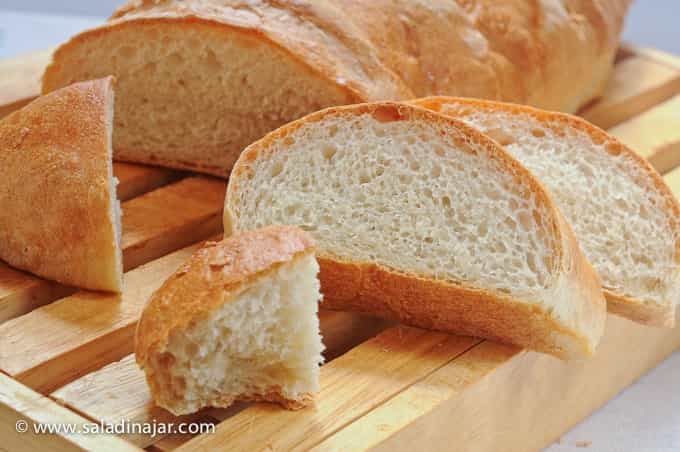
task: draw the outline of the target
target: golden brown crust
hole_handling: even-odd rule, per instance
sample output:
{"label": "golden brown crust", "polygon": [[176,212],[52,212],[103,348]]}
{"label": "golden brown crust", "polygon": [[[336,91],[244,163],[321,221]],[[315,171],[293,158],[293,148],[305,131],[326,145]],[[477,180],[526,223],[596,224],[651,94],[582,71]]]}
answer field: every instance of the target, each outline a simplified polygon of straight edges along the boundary
{"label": "golden brown crust", "polygon": [[[670,227],[676,237],[675,248],[675,261],[680,266],[680,204],[662,178],[649,162],[615,138],[599,128],[581,118],[563,113],[546,111],[527,106],[483,100],[440,96],[414,100],[412,104],[455,117],[465,116],[475,110],[499,111],[531,117],[558,134],[563,134],[566,127],[577,130],[590,136],[595,143],[603,144],[602,149],[612,155],[623,155],[634,162],[641,175],[635,179],[647,181],[650,189],[659,192],[665,201],[665,208],[669,213]],[[675,322],[675,306],[672,302],[665,306],[633,298],[611,288],[605,287],[605,294],[607,298],[609,311],[640,323],[657,326],[673,326]]]}
{"label": "golden brown crust", "polygon": [[392,99],[396,100],[440,94],[487,98],[533,104],[544,108],[572,111],[596,95],[607,78],[625,15],[631,0],[571,0],[549,3],[520,0],[499,3],[495,0],[462,0],[448,2],[375,0],[305,1],[277,0],[264,1],[216,0],[207,2],[167,0],[163,1],[144,1],[134,0],[117,10],[112,17],[113,22],[162,17],[173,18],[196,17],[257,31],[326,78],[332,83],[345,84],[364,101]]}
{"label": "golden brown crust", "polygon": [[[211,407],[216,408],[228,408],[233,404],[237,402],[243,402],[247,403],[254,402],[267,402],[276,403],[288,410],[299,410],[313,404],[315,396],[309,393],[301,393],[297,399],[289,399],[285,397],[280,388],[272,388],[272,390],[263,394],[253,394],[249,396],[242,396],[236,397],[230,394],[221,394],[211,403]],[[152,388],[152,395],[156,398],[157,394]],[[148,373],[147,380],[149,381]]]}
{"label": "golden brown crust", "polygon": [[554,251],[552,268],[557,279],[555,296],[574,305],[575,316],[569,319],[558,319],[527,300],[517,300],[501,292],[471,287],[464,284],[441,281],[428,276],[403,272],[370,262],[357,262],[320,251],[318,257],[321,269],[320,277],[325,308],[356,310],[398,320],[415,326],[491,338],[554,354],[565,359],[591,355],[603,332],[606,310],[599,279],[581,252],[571,230],[539,182],[522,166],[494,142],[484,135],[459,121],[405,104],[389,102],[328,108],[291,123],[269,134],[246,149],[235,165],[228,187],[225,208],[225,230],[227,234],[239,230],[238,214],[234,209],[238,202],[241,178],[249,178],[253,169],[251,163],[275,152],[289,152],[285,145],[275,145],[304,125],[321,121],[330,115],[351,116],[369,113],[382,121],[398,121],[418,118],[448,126],[448,131],[455,130],[487,150],[489,158],[498,160],[506,171],[514,175],[520,187],[527,189],[539,202],[547,207],[554,243],[550,246]]}
{"label": "golden brown crust", "polygon": [[112,77],[75,84],[39,98],[22,109],[4,118],[0,124],[0,166],[3,170],[0,187],[0,257],[11,265],[64,284],[95,290],[120,291],[122,282],[122,265],[113,216],[115,195],[111,171],[110,124],[113,100]]}
{"label": "golden brown crust", "polygon": [[154,293],[142,312],[136,331],[135,352],[138,364],[144,368],[151,355],[161,352],[167,344],[171,332],[185,329],[191,322],[204,316],[232,300],[253,280],[276,269],[280,265],[300,256],[313,252],[313,242],[310,236],[300,229],[289,226],[271,226],[227,238],[219,242],[209,242],[200,249]]}
{"label": "golden brown crust", "polygon": [[[117,10],[106,24],[78,35],[58,49],[43,78],[43,92],[49,92],[72,79],[64,74],[77,69],[66,67],[69,53],[83,43],[109,33],[159,25],[184,30],[194,27],[209,27],[228,40],[236,33],[247,35],[263,47],[268,46],[290,59],[302,77],[310,77],[340,96],[334,102],[351,103],[384,100],[401,100],[441,94],[485,98],[531,104],[543,108],[572,112],[599,94],[608,78],[629,0],[564,0],[560,2],[538,2],[531,0],[515,0],[499,3],[495,0],[460,0],[447,2],[375,0],[201,0],[133,0]],[[154,163],[226,176],[231,158],[226,158],[224,169],[193,163],[160,158]],[[151,163],[148,150],[127,150],[123,159]],[[231,154],[239,152],[242,146],[224,142]]]}

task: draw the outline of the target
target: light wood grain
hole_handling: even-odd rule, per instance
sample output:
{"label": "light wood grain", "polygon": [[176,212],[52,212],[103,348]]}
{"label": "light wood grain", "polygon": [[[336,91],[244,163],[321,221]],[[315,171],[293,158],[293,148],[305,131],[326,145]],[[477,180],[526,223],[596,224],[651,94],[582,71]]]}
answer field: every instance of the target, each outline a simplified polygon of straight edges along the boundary
{"label": "light wood grain", "polygon": [[28,314],[8,321],[0,326],[0,370],[40,392],[47,393],[77,378],[131,353],[135,325],[142,308],[148,298],[199,246],[193,245],[126,273],[124,280],[125,286],[122,296],[83,291],[35,310]]}
{"label": "light wood grain", "polygon": [[315,406],[294,412],[285,410],[273,404],[255,404],[219,424],[214,434],[198,436],[176,450],[215,450],[226,443],[234,450],[301,450],[312,446],[352,421],[362,416],[428,374],[444,365],[477,343],[479,339],[459,337],[396,325],[343,355],[321,368],[321,390]]}
{"label": "light wood grain", "polygon": [[[190,422],[195,420],[197,416],[176,417],[167,411],[154,405],[147,387],[143,372],[137,366],[133,355],[128,355],[121,360],[110,364],[71,383],[54,392],[51,396],[60,403],[86,415],[90,418],[99,421],[114,423],[124,420],[128,422],[150,422],[167,423]],[[138,446],[143,447],[149,446],[163,437],[152,438],[146,435],[125,435],[123,438]]]}
{"label": "light wood grain", "polygon": [[[162,409],[155,407],[143,373],[138,367],[132,354],[120,360],[82,377],[53,392],[51,396],[62,404],[88,416],[93,419],[110,422],[117,422],[123,419],[136,422],[149,422],[155,419],[160,422],[178,422],[194,420],[204,413],[179,418]],[[337,357],[352,347],[375,335],[391,323],[385,321],[355,314],[341,312],[321,311],[320,316],[321,331],[326,349],[326,357]],[[236,414],[245,407],[245,403],[228,409],[212,409],[205,413],[219,420],[223,420]],[[163,436],[153,438],[141,435],[125,438],[140,447],[150,446]],[[165,445],[177,443],[175,441],[168,441]],[[182,437],[185,441],[191,438]]]}
{"label": "light wood grain", "polygon": [[680,71],[661,63],[642,56],[632,56],[619,62],[616,66],[611,79],[599,101],[583,110],[580,115],[601,128],[608,129],[647,110],[653,106],[675,96],[680,90]]}
{"label": "light wood grain", "polygon": [[29,430],[35,424],[82,424],[89,421],[8,377],[0,373],[0,449],[11,451],[25,450],[30,451],[76,451],[87,450],[110,451],[141,451],[137,447],[115,436],[103,434],[99,435],[67,434],[36,434],[31,430],[25,433],[17,432],[15,426],[18,421],[22,420],[29,423]]}
{"label": "light wood grain", "polygon": [[649,110],[616,126],[608,131],[648,160],[661,174],[669,171],[680,164],[680,95],[675,95],[671,99],[653,107]]}
{"label": "light wood grain", "polygon": [[[124,266],[127,271],[164,254],[218,233],[222,227],[222,216],[225,181],[202,177],[192,177],[167,186],[122,204],[122,241]],[[25,314],[42,305],[64,296],[74,293],[76,289],[66,288],[27,273],[15,271],[2,263],[0,267],[0,322]]]}
{"label": "light wood grain", "polygon": [[114,176],[118,179],[119,183],[117,187],[117,197],[119,201],[126,201],[174,181],[181,177],[181,173],[168,169],[141,165],[118,162],[114,162],[113,165]]}
{"label": "light wood grain", "polygon": [[487,341],[475,347],[349,426],[318,445],[317,451],[366,450],[412,450],[422,444],[422,438],[428,438],[428,451],[523,451],[538,450],[554,441],[563,433],[656,365],[680,346],[680,328],[668,329],[643,326],[609,314],[606,333],[595,357],[586,361],[565,363],[549,356],[521,350]]}

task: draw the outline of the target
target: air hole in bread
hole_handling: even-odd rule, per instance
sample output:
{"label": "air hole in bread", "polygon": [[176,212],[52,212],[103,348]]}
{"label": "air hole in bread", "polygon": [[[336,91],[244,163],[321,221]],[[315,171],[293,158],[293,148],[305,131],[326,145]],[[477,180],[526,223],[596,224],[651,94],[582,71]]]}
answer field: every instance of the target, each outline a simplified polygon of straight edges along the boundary
{"label": "air hole in bread", "polygon": [[275,177],[279,175],[283,170],[283,164],[280,162],[275,162],[272,167],[271,172],[271,177]]}
{"label": "air hole in bread", "polygon": [[323,148],[322,153],[325,159],[327,160],[331,160],[335,154],[336,154],[337,150],[335,147],[331,146],[327,146]]}
{"label": "air hole in bread", "polygon": [[443,196],[441,199],[441,203],[444,208],[451,208],[451,199],[447,196]]}

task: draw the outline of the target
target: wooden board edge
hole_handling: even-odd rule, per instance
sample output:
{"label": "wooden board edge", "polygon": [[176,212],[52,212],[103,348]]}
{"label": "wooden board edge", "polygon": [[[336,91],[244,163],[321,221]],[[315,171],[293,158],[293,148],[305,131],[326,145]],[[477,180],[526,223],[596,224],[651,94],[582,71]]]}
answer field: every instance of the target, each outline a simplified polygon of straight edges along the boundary
{"label": "wooden board edge", "polygon": [[34,426],[40,424],[53,426],[58,424],[78,426],[91,423],[90,421],[21,384],[4,374],[0,373],[0,436],[2,440],[0,448],[15,451],[26,451],[45,450],[60,451],[91,450],[114,451],[142,451],[138,448],[114,435],[103,434],[89,435],[80,433],[68,434],[41,434],[35,433]]}
{"label": "wooden board edge", "polygon": [[[452,444],[465,444],[471,451],[514,451],[537,450],[550,444],[571,428],[680,347],[680,330],[646,327],[609,314],[607,336],[596,356],[589,361],[565,363],[551,357],[487,341],[481,343],[442,368],[405,390],[365,416],[315,446],[315,451],[366,450],[393,450],[397,445],[410,450],[426,438],[432,441],[427,450],[446,450]],[[625,346],[631,341],[635,343],[635,350]]]}

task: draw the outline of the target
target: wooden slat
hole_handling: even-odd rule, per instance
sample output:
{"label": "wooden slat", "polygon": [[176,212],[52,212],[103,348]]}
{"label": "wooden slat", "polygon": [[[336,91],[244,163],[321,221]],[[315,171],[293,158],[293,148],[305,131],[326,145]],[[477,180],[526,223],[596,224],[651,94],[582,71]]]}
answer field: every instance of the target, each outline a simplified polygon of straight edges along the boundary
{"label": "wooden slat", "polygon": [[[192,177],[126,202],[122,204],[122,243],[125,269],[131,269],[174,250],[216,234],[221,230],[221,216],[225,186],[223,181],[210,178]],[[0,267],[0,322],[19,316],[55,299],[73,293],[75,289],[67,288],[26,273],[16,271],[3,264]]]}
{"label": "wooden slat", "polygon": [[154,443],[152,447],[147,449],[153,452],[167,452],[172,451],[183,445],[196,436],[197,435],[181,434],[172,434],[174,435],[167,436]]}
{"label": "wooden slat", "polygon": [[373,450],[413,450],[419,446],[424,438],[428,438],[428,451],[450,450],[451,444],[463,444],[466,451],[517,451],[538,450],[559,438],[561,434],[592,412],[680,347],[680,328],[670,329],[647,327],[609,314],[605,336],[594,359],[566,363],[551,357],[486,341],[472,349],[317,446],[317,451]]}
{"label": "wooden slat", "polygon": [[[93,419],[116,423],[122,419],[137,422],[149,422],[154,419],[160,422],[180,422],[194,419],[203,413],[192,416],[187,416],[182,419],[173,416],[168,412],[154,406],[143,372],[137,366],[132,354],[119,361],[108,365],[92,373],[86,375],[53,392],[51,396],[63,404]],[[340,312],[320,311],[321,331],[326,349],[326,356],[335,357],[376,334],[387,326],[389,322],[360,315]],[[223,420],[235,414],[246,406],[242,404],[234,409],[222,410],[217,408],[206,413],[219,420]],[[152,437],[139,436],[125,438],[140,447],[149,446],[159,440],[161,436]]]}
{"label": "wooden slat", "polygon": [[36,308],[52,301],[72,294],[75,289],[54,283],[15,269],[0,261],[0,324],[5,321],[19,316],[31,311]]}
{"label": "wooden slat", "polygon": [[[582,362],[563,363],[551,357],[524,351],[486,341],[431,375],[340,432],[321,443],[318,450],[361,450],[384,443],[385,451],[397,444],[409,445],[425,435],[433,439],[432,450],[445,450],[447,443],[455,439],[471,446],[469,450],[532,450],[545,446],[657,364],[680,346],[680,328],[671,329],[647,327],[609,314],[605,336],[594,359]],[[455,422],[456,427],[449,426],[444,432],[433,431],[444,426],[434,420],[452,414],[457,411],[475,413]],[[680,195],[680,167],[663,178],[676,195]],[[513,370],[508,372],[520,373],[517,378],[509,378],[503,370],[507,366]],[[519,391],[519,381],[525,381],[529,392]],[[557,413],[561,416],[540,416],[540,413]]]}
{"label": "wooden slat", "polygon": [[103,434],[99,435],[67,434],[60,435],[54,434],[36,434],[31,431],[24,433],[17,432],[15,427],[18,421],[25,421],[29,423],[29,429],[33,428],[33,424],[84,424],[88,420],[65,408],[15,381],[7,376],[0,373],[0,449],[10,451],[27,450],[74,451],[87,450],[110,451],[141,451],[137,447],[115,436]]}
{"label": "wooden slat", "polygon": [[676,95],[669,100],[656,106],[642,114],[620,124],[608,131],[614,135],[631,148],[647,159],[661,173],[666,173],[680,164],[680,95]]}
{"label": "wooden slat", "polygon": [[141,165],[118,162],[114,162],[113,166],[114,176],[118,179],[117,194],[118,201],[126,201],[174,181],[181,177],[181,173],[168,169]]}
{"label": "wooden slat", "polygon": [[[76,290],[37,277],[13,268],[0,261],[0,323],[8,319],[24,314],[39,306],[70,294]],[[114,163],[114,174],[119,179],[118,192],[119,199],[126,200],[147,191],[163,185],[177,177],[177,173],[163,169],[149,168],[126,164]],[[135,225],[123,218],[123,226],[126,230]],[[123,203],[123,210],[127,212],[128,206]]]}
{"label": "wooden slat", "polygon": [[[74,373],[85,372],[93,366],[101,366],[130,352],[130,329],[138,314],[139,307],[150,293],[145,292],[159,285],[172,271],[186,252],[179,252],[164,260],[155,261],[152,265],[126,273],[124,293],[121,302],[116,295],[81,292],[0,325],[0,336],[5,344],[17,344],[0,348],[0,368],[12,375],[23,375],[30,386],[42,388],[42,383],[53,387],[68,380]],[[130,201],[124,217],[126,224],[139,225],[124,232],[123,243],[126,250],[125,259],[130,267],[184,245],[221,231],[221,215],[224,192],[224,181],[199,177],[186,179]],[[72,352],[89,339],[114,343],[124,342],[125,348],[109,350],[111,358],[105,361],[106,347],[102,350],[103,355],[90,363],[81,352],[75,360],[56,360],[60,352]],[[46,371],[49,366],[46,362],[58,362],[57,369]],[[41,382],[41,376],[53,381]]]}
{"label": "wooden slat", "polygon": [[[139,369],[135,362],[134,355],[128,355],[120,361],[114,362],[67,385],[50,395],[61,404],[74,409],[92,419],[112,423],[118,422],[122,419],[128,422],[151,422],[155,419],[158,423],[189,422],[197,417],[177,417],[162,408],[155,407],[150,397],[143,372]],[[140,447],[145,447],[160,439],[142,435],[123,435],[123,438]]]}
{"label": "wooden slat", "polygon": [[666,100],[680,92],[680,72],[665,64],[653,61],[648,58],[639,56],[632,56],[621,61],[616,66],[611,79],[600,100],[579,114],[601,128],[607,129],[645,111],[655,105]]}
{"label": "wooden slat", "polygon": [[234,450],[280,450],[305,449],[312,446],[350,422],[362,416],[428,374],[444,365],[477,343],[478,339],[429,332],[403,326],[396,326],[344,354],[321,369],[321,390],[315,406],[296,412],[288,411],[271,404],[255,404],[219,424],[214,434],[198,436],[176,450],[216,450],[222,444],[228,444]]}
{"label": "wooden slat", "polygon": [[135,323],[146,300],[162,283],[171,274],[197,249],[199,245],[193,245],[126,273],[124,292],[121,296],[83,291],[35,310],[30,313],[0,325],[0,335],[3,339],[0,351],[0,370],[42,393],[49,392],[77,378],[131,353]]}

